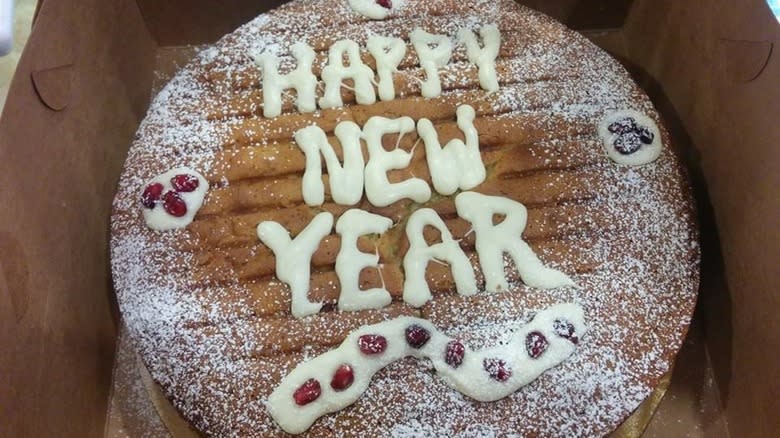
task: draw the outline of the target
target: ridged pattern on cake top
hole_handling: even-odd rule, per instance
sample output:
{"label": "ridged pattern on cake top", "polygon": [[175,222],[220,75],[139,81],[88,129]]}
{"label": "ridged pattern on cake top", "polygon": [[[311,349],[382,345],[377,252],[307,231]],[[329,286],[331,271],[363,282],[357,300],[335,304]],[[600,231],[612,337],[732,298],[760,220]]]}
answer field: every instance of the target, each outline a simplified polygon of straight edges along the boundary
{"label": "ridged pattern on cake top", "polygon": [[[298,363],[338,346],[353,329],[401,315],[423,317],[474,350],[507,341],[534,313],[557,303],[575,302],[583,306],[590,330],[573,356],[526,387],[498,402],[482,403],[465,398],[433,375],[431,365],[407,359],[394,363],[377,374],[363,397],[350,407],[319,419],[307,433],[311,436],[364,434],[368,436],[470,436],[514,432],[521,435],[601,435],[613,429],[645,398],[668,369],[689,325],[698,282],[698,250],[687,184],[668,135],[650,101],[617,62],[581,36],[546,17],[507,0],[408,0],[383,21],[371,21],[351,11],[346,0],[295,1],[257,18],[202,52],[156,96],[129,152],[116,197],[112,219],[112,265],[120,309],[143,360],[174,405],[202,432],[216,436],[272,436],[283,433],[268,415],[263,401]],[[272,219],[296,234],[319,212],[328,211],[337,217],[351,207],[334,204],[327,193],[322,207],[305,206],[300,189],[305,157],[292,139],[296,130],[316,122],[327,134],[338,154],[342,153],[332,130],[339,121],[350,120],[362,126],[371,116],[430,118],[443,144],[461,135],[454,121],[458,104],[473,105],[487,180],[473,191],[512,198],[528,207],[528,224],[523,236],[544,263],[568,274],[581,288],[531,289],[522,284],[511,261],[506,262],[510,291],[457,296],[449,269],[437,263],[429,264],[427,276],[434,298],[419,310],[402,303],[402,260],[406,250],[405,221],[411,211],[427,206],[437,211],[473,262],[479,284],[483,284],[469,223],[456,215],[453,198],[437,196],[424,205],[405,200],[378,209],[364,200],[356,207],[392,218],[394,225],[385,235],[360,238],[359,249],[379,253],[382,270],[366,269],[360,275],[362,289],[386,285],[394,301],[384,309],[347,312],[334,310],[340,287],[333,267],[340,243],[336,232],[325,238],[313,257],[310,299],[326,303],[321,313],[300,320],[291,317],[289,289],[274,277],[274,254],[257,239],[256,224]],[[460,28],[474,29],[495,22],[503,39],[496,65],[501,89],[491,94],[479,88],[476,65],[467,62],[463,46],[456,46],[449,64],[440,70],[443,92],[438,98],[421,98],[419,83],[424,77],[411,45],[394,78],[397,99],[366,106],[356,105],[348,88],[341,93],[346,107],[301,114],[294,110],[293,96],[285,96],[280,117],[263,118],[261,74],[249,54],[271,50],[280,57],[282,73],[295,67],[288,48],[298,40],[316,49],[315,75],[322,71],[330,44],[345,37],[361,43],[364,63],[374,65],[364,45],[370,33],[406,39],[415,26],[434,33],[455,36]],[[147,180],[181,165],[200,171],[212,186],[193,222],[184,229],[157,233],[144,226],[140,197]],[[605,155],[597,125],[606,115],[624,108],[646,114],[660,126],[664,146],[659,160],[641,167],[618,166]],[[413,176],[431,182],[422,146],[416,148],[409,168],[388,173],[391,183]],[[403,137],[398,146],[410,151],[418,140],[414,132]],[[395,147],[398,138],[386,136],[387,148]],[[438,236],[430,231],[425,238],[434,243]]]}

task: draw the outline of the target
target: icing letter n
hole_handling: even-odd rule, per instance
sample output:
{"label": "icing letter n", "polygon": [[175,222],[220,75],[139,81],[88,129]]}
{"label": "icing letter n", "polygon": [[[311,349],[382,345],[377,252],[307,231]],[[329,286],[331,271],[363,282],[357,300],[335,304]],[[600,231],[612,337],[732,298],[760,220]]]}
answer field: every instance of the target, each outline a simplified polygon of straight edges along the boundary
{"label": "icing letter n", "polygon": [[333,217],[331,213],[324,212],[319,214],[292,240],[288,231],[282,226],[276,222],[268,221],[260,223],[257,227],[258,238],[273,251],[276,257],[276,275],[278,279],[289,285],[291,292],[293,317],[299,318],[319,312],[322,303],[313,303],[308,300],[308,294],[310,283],[311,260],[322,239],[330,233],[333,225]]}
{"label": "icing letter n", "polygon": [[303,151],[306,157],[306,166],[302,181],[303,198],[306,204],[311,206],[322,205],[324,201],[324,186],[322,180],[322,168],[320,160],[320,152],[324,158],[327,166],[331,196],[334,202],[343,205],[353,205],[360,201],[363,193],[364,160],[360,143],[361,131],[360,127],[353,122],[346,121],[338,124],[335,129],[335,133],[341,145],[344,163],[342,167],[334,150],[330,144],[324,131],[316,125],[312,125],[297,131],[294,137],[297,144]]}

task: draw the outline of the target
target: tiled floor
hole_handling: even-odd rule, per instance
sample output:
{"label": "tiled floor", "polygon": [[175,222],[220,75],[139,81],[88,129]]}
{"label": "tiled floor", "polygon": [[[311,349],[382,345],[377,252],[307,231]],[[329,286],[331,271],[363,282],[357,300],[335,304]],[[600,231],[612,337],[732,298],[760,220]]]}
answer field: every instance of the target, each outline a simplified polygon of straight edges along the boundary
{"label": "tiled floor", "polygon": [[23,49],[29,35],[32,24],[32,19],[37,2],[37,0],[16,0],[14,26],[14,46],[12,52],[0,59],[0,112],[4,105],[10,82]]}

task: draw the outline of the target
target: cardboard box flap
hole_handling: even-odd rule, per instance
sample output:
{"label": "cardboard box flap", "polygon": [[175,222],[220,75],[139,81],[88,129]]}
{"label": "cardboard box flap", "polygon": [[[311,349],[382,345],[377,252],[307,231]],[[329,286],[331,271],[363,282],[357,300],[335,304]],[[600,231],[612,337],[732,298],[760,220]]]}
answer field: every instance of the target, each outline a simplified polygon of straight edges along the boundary
{"label": "cardboard box flap", "polygon": [[749,82],[758,78],[765,70],[772,56],[773,52],[774,43],[770,41],[756,41],[721,39],[721,55],[724,61],[727,78],[735,82]]}
{"label": "cardboard box flap", "polygon": [[[714,0],[706,3],[692,2],[638,0],[626,22],[626,37],[631,59],[662,86],[663,94],[672,105],[674,114],[686,128],[695,148],[696,160],[706,181],[722,246],[730,306],[717,318],[708,318],[707,334],[730,428],[734,436],[770,436],[780,428],[780,419],[775,413],[780,406],[780,368],[775,360],[766,359],[780,348],[780,324],[776,316],[780,303],[775,278],[780,261],[780,234],[777,230],[780,206],[777,190],[780,185],[780,122],[780,59],[773,49],[780,39],[780,27],[764,0]],[[708,290],[702,290],[701,300],[709,300]]]}
{"label": "cardboard box flap", "polygon": [[68,64],[50,68],[32,71],[31,76],[32,82],[36,92],[41,100],[46,106],[55,111],[60,111],[66,108],[70,100],[71,87],[73,68],[73,64]]}
{"label": "cardboard box flap", "polygon": [[116,329],[112,314],[114,296],[110,286],[107,246],[110,204],[127,147],[148,102],[155,48],[134,1],[87,0],[83,1],[47,0],[41,7],[31,37],[17,67],[0,124],[0,272],[0,388],[0,436],[102,436],[113,360]]}

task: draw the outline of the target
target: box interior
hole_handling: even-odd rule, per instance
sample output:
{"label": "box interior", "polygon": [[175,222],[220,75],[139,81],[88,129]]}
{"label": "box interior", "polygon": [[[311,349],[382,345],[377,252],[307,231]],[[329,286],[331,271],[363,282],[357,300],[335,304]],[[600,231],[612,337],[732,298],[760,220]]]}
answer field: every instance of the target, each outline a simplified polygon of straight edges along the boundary
{"label": "box interior", "polygon": [[[119,320],[111,286],[107,243],[111,201],[126,151],[156,86],[194,53],[190,45],[208,43],[282,1],[233,0],[229,7],[215,1],[147,0],[42,0],[33,30],[13,81],[0,125],[0,196],[6,208],[0,209],[0,413],[0,436],[104,436],[113,373]],[[770,278],[780,263],[780,235],[774,227],[780,214],[780,202],[773,189],[780,186],[780,124],[774,123],[780,113],[780,62],[773,49],[780,35],[780,27],[763,0],[709,0],[705,2],[682,2],[671,0],[522,0],[577,29],[624,62],[663,115],[689,168],[698,207],[703,253],[700,298],[692,330],[679,357],[672,386],[645,436],[676,436],[700,432],[705,436],[726,436],[725,424],[733,436],[767,436],[779,428],[780,366],[769,358],[780,346],[780,323],[771,314],[780,304]]]}

